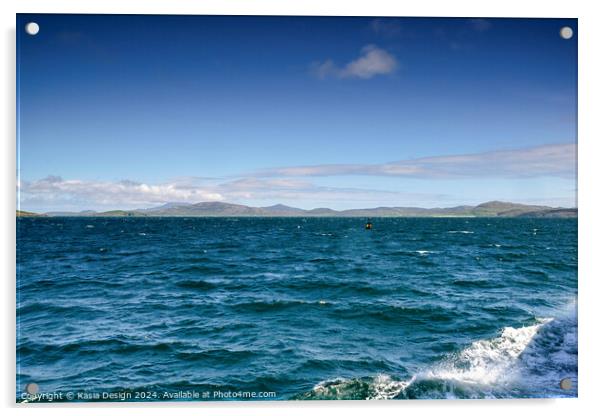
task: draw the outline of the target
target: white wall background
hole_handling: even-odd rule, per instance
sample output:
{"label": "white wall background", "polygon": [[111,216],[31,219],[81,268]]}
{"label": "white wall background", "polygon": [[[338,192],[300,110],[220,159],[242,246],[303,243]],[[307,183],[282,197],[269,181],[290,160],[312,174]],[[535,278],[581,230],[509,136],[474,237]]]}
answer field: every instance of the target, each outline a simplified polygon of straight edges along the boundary
{"label": "white wall background", "polygon": [[[602,14],[597,10],[595,1],[534,1],[516,0],[494,1],[454,0],[425,0],[408,2],[377,0],[299,0],[295,1],[261,0],[47,0],[4,0],[0,2],[2,27],[0,63],[2,90],[1,109],[3,138],[0,151],[1,193],[0,283],[2,288],[1,310],[0,401],[7,414],[90,415],[104,414],[129,415],[144,412],[147,416],[170,414],[194,414],[303,415],[310,413],[317,416],[344,413],[351,415],[380,414],[506,415],[531,414],[562,415],[599,414],[602,406],[602,370],[599,357],[602,353],[601,325],[602,261],[602,208],[602,137],[600,123],[602,116],[601,100],[602,48]],[[15,16],[17,12],[42,13],[215,14],[357,15],[515,17],[579,17],[579,303],[579,399],[551,400],[375,402],[297,402],[123,404],[15,405],[15,182],[16,169],[15,120]]]}

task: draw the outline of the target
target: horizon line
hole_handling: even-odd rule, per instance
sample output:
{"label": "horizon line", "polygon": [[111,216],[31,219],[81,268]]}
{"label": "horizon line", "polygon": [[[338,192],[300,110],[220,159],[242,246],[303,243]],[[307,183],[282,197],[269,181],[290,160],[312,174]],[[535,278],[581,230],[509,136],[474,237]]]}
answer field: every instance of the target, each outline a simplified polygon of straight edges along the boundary
{"label": "horizon line", "polygon": [[263,209],[272,208],[280,206],[284,208],[308,212],[323,209],[339,213],[353,211],[385,209],[403,209],[438,210],[448,210],[461,207],[474,208],[487,204],[497,203],[517,205],[525,207],[538,207],[550,209],[578,209],[578,205],[570,206],[553,206],[538,204],[531,204],[501,200],[489,200],[484,202],[476,204],[461,204],[445,207],[440,206],[434,207],[429,207],[406,205],[408,206],[394,205],[382,205],[370,207],[338,209],[322,206],[311,208],[301,208],[281,203],[276,203],[271,205],[259,206],[253,206],[240,203],[220,201],[179,202],[164,202],[156,206],[145,208],[135,208],[129,209],[119,208],[103,210],[91,209],[85,209],[77,211],[63,210],[39,211],[26,210],[19,207],[15,208],[17,212],[26,212],[39,215],[57,213],[74,213],[79,214],[89,212],[99,213],[101,214],[115,211],[132,212],[139,212],[143,213],[152,210],[159,209],[167,205],[175,205],[171,207],[166,207],[166,209],[175,208],[179,206],[193,206],[202,204],[225,205],[235,206],[256,209]]}

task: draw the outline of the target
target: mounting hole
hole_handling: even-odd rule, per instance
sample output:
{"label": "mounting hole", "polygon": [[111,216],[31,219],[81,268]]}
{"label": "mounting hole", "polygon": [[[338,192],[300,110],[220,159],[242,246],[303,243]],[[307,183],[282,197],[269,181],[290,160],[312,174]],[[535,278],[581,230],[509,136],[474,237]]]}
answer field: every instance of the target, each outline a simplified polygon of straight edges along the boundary
{"label": "mounting hole", "polygon": [[563,378],[560,382],[560,388],[563,390],[570,390],[572,387],[572,380],[569,378]]}
{"label": "mounting hole", "polygon": [[571,27],[565,26],[560,29],[560,35],[562,38],[567,40],[572,38],[573,36],[573,30]]}
{"label": "mounting hole", "polygon": [[26,24],[25,29],[26,33],[27,33],[32,36],[38,34],[40,28],[38,24],[34,22],[30,22]]}
{"label": "mounting hole", "polygon": [[39,392],[39,388],[38,384],[34,383],[29,383],[25,385],[25,390],[28,394],[33,395],[37,394]]}

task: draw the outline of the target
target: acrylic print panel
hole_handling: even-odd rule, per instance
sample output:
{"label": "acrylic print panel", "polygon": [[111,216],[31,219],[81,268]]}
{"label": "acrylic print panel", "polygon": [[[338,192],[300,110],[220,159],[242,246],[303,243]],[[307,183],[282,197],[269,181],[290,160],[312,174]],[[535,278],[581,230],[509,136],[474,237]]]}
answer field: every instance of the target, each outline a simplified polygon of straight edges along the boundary
{"label": "acrylic print panel", "polygon": [[16,401],[105,401],[540,398],[577,396],[577,249],[576,152],[577,20],[561,19],[74,15],[17,15],[18,148]]}

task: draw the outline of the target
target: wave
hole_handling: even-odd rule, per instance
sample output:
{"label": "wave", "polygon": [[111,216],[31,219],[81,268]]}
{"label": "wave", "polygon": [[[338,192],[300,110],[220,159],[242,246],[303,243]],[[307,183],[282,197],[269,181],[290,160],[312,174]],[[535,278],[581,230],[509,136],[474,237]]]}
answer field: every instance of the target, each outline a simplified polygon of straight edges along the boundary
{"label": "wave", "polygon": [[337,308],[334,312],[338,318],[351,319],[360,319],[364,321],[367,319],[374,319],[383,322],[399,323],[404,322],[410,323],[437,322],[451,322],[459,317],[458,311],[434,305],[412,306],[393,305],[389,304],[371,305],[365,308],[362,304],[353,304],[348,306]]}
{"label": "wave", "polygon": [[59,305],[48,302],[29,302],[29,303],[18,305],[16,310],[18,316],[22,318],[30,315],[35,316],[43,315],[44,316],[61,316],[65,317],[72,316],[83,316],[98,315],[103,313],[102,309],[91,306],[78,304],[66,305]]}
{"label": "wave", "polygon": [[388,282],[386,286],[378,282],[352,281],[344,281],[331,279],[329,280],[324,279],[318,280],[288,279],[276,284],[278,284],[288,289],[293,289],[298,292],[322,292],[326,293],[331,292],[343,293],[360,294],[364,296],[369,295],[375,295],[388,294],[397,287],[394,283]]}
{"label": "wave", "polygon": [[504,286],[500,283],[493,280],[480,279],[468,280],[457,279],[452,281],[451,284],[455,286],[466,288],[475,288],[480,289],[495,288],[499,288]]}
{"label": "wave", "polygon": [[175,282],[176,286],[187,289],[206,290],[210,290],[216,288],[217,284],[206,281],[198,280],[184,280],[179,282]]}
{"label": "wave", "polygon": [[231,365],[250,360],[260,356],[259,352],[251,350],[232,350],[224,348],[215,349],[200,351],[180,351],[175,354],[177,358],[184,360],[189,363],[198,361],[206,365],[211,362],[220,365]]}
{"label": "wave", "polygon": [[[535,324],[518,328],[504,327],[499,336],[492,339],[478,340],[459,352],[449,355],[445,359],[405,380],[400,380],[388,375],[381,374],[374,377],[347,379],[339,378],[318,383],[311,391],[299,395],[293,399],[452,399],[541,397],[577,397],[577,317],[574,311],[555,318],[541,319]],[[559,383],[564,378],[570,378],[574,387],[569,390],[561,390]]]}
{"label": "wave", "polygon": [[257,301],[252,301],[236,303],[231,305],[231,308],[236,311],[259,313],[278,312],[292,308],[310,304],[312,303],[300,300],[275,300],[271,301],[265,300],[255,300]]}
{"label": "wave", "polygon": [[173,273],[183,274],[202,275],[211,274],[220,275],[224,274],[224,269],[219,266],[214,266],[198,264],[194,264],[192,265],[187,265],[174,267],[168,270],[168,272]]}
{"label": "wave", "polygon": [[104,360],[108,355],[127,356],[136,361],[142,355],[151,359],[169,356],[180,348],[186,348],[185,344],[181,342],[155,342],[139,340],[129,340],[122,338],[114,339],[82,340],[51,344],[29,341],[19,344],[16,349],[17,360],[31,362],[41,365],[54,365],[66,360],[73,360],[77,361],[81,359],[92,360]]}

